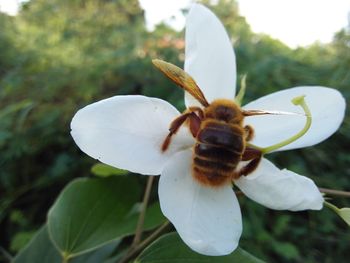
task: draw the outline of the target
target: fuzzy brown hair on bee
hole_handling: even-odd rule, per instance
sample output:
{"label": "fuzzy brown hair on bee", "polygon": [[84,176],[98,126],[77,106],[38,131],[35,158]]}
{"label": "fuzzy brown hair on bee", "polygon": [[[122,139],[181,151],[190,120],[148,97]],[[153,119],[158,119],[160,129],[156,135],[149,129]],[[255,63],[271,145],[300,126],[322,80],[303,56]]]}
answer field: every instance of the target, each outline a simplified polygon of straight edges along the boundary
{"label": "fuzzy brown hair on bee", "polygon": [[[214,101],[202,111],[204,116],[201,121],[200,127],[196,133],[196,142],[194,149],[192,171],[193,176],[199,181],[207,185],[219,186],[228,183],[239,175],[235,171],[239,162],[242,160],[242,156],[246,147],[245,138],[246,131],[243,127],[243,115],[239,107],[232,101],[223,99],[219,99]],[[249,132],[253,131],[249,127]]]}
{"label": "fuzzy brown hair on bee", "polygon": [[[191,133],[196,140],[193,150],[191,172],[193,177],[202,184],[215,187],[230,184],[232,180],[237,179],[241,176],[246,176],[255,170],[258,165],[262,155],[261,151],[247,146],[247,142],[253,138],[253,127],[243,125],[245,116],[261,115],[270,113],[258,110],[250,111],[243,111],[233,100],[223,99],[217,99],[209,103],[200,89],[192,77],[180,68],[167,62],[160,60],[153,60],[153,64],[170,79],[198,100],[203,107],[190,107],[170,124],[169,133],[164,140],[161,149],[164,153],[168,148],[172,138],[183,124],[187,124]],[[238,169],[238,164],[242,161],[246,161],[244,165]]]}

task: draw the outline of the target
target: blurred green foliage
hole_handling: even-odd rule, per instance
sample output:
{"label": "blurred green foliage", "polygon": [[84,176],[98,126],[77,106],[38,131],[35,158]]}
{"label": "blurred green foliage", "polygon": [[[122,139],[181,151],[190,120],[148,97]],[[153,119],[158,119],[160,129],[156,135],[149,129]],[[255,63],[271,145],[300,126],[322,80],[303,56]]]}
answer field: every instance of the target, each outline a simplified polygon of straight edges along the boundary
{"label": "blurred green foliage", "polygon": [[[166,99],[182,110],[184,106],[181,91],[155,70],[150,61],[154,58],[160,58],[181,66],[184,58],[184,35],[163,24],[158,26],[154,32],[146,32],[143,12],[136,0],[32,0],[24,4],[20,14],[12,18],[0,12],[0,225],[0,239],[1,249],[16,254],[37,230],[45,223],[47,211],[65,185],[75,177],[92,176],[90,169],[94,161],[79,151],[69,134],[69,122],[78,109],[94,101],[119,94],[142,94]],[[316,44],[307,48],[292,50],[280,42],[265,35],[254,34],[243,17],[239,15],[238,7],[234,0],[219,0],[217,5],[204,1],[221,19],[233,41],[236,54],[239,75],[247,74],[247,88],[246,102],[277,90],[300,85],[321,85],[336,88],[341,91],[349,104],[350,92],[350,26],[341,30],[336,34],[332,43],[326,45]],[[268,210],[243,197],[239,199],[242,205],[244,228],[241,247],[267,262],[346,262],[350,255],[348,247],[350,236],[346,224],[330,211],[293,213]],[[340,130],[324,143],[314,147],[270,156],[281,168],[285,167],[310,177],[321,187],[350,190],[350,127],[349,110]],[[347,200],[337,198],[332,201],[339,207],[350,206]],[[144,178],[139,178],[139,185],[144,186]],[[0,259],[6,262],[4,254],[0,254]],[[152,197],[157,198],[155,188]]]}

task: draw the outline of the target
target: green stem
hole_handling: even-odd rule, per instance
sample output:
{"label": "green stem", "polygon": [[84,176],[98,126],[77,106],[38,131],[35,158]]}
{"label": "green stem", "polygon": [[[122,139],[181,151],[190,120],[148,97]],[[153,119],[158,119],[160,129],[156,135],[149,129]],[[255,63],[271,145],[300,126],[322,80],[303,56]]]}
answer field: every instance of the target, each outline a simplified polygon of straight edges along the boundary
{"label": "green stem", "polygon": [[62,263],[68,263],[70,258],[69,254],[65,252],[63,252],[62,255]]}
{"label": "green stem", "polygon": [[305,113],[306,118],[306,122],[303,128],[303,129],[293,136],[283,141],[265,148],[257,147],[253,145],[252,146],[262,151],[263,155],[274,151],[292,143],[307,133],[307,132],[310,128],[312,123],[312,119],[311,112],[308,107],[305,101],[305,95],[301,95],[303,96],[299,96],[292,99],[292,104],[301,106]]}
{"label": "green stem", "polygon": [[324,201],[324,205],[332,210],[338,214],[339,210],[339,208],[332,204],[326,201]]}

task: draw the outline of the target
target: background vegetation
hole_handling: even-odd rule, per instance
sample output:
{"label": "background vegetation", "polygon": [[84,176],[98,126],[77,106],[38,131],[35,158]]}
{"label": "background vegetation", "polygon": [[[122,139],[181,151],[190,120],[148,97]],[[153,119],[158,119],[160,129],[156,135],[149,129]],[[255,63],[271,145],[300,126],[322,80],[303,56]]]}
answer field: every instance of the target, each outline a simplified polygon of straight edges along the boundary
{"label": "background vegetation", "polygon": [[[184,109],[182,92],[161,75],[150,63],[152,58],[160,58],[182,66],[184,57],[184,35],[164,25],[159,25],[154,32],[146,32],[143,11],[136,0],[32,0],[25,4],[20,14],[12,18],[0,12],[0,242],[1,246],[0,261],[6,262],[9,254],[14,255],[23,248],[41,226],[45,223],[48,211],[65,185],[77,177],[94,177],[90,170],[95,161],[81,152],[71,139],[69,125],[72,117],[79,108],[97,100],[119,94],[141,94],[162,98],[176,105],[180,110]],[[307,48],[292,50],[280,42],[265,35],[254,34],[245,20],[239,13],[235,0],[220,0],[216,6],[204,1],[222,20],[232,39],[237,58],[238,74],[248,74],[246,102],[274,91],[300,85],[321,85],[335,88],[342,92],[349,104],[350,95],[350,27],[342,29],[335,35],[332,43],[326,45],[316,44]],[[317,212],[281,212],[269,210],[243,197],[239,197],[243,212],[244,230],[240,246],[266,262],[348,262],[350,235],[346,224],[328,209]],[[346,118],[340,130],[324,143],[314,147],[270,156],[281,168],[285,167],[310,177],[321,187],[350,190],[350,117],[348,109]],[[332,201],[340,207],[349,206],[349,200],[337,198]],[[129,176],[142,189],[146,178]],[[130,244],[130,238],[125,238],[119,247],[124,248]],[[151,199],[156,202],[157,192],[154,186]],[[141,200],[142,190],[136,199]],[[115,243],[114,252],[119,251]]]}

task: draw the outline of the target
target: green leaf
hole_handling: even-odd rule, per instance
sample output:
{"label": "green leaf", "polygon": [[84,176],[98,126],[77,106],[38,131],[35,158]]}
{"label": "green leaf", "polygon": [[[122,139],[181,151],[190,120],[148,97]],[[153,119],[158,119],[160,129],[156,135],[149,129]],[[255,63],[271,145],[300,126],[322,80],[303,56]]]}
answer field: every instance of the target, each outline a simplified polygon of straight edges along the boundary
{"label": "green leaf", "polygon": [[119,169],[105,164],[100,163],[94,164],[91,169],[91,171],[94,175],[102,177],[115,176],[124,175],[128,174],[128,171],[126,170]]}
{"label": "green leaf", "polygon": [[77,257],[72,258],[69,262],[70,263],[98,263],[103,262],[108,259],[112,254],[121,241],[122,240],[118,239],[105,245],[101,247],[96,250],[90,252]]}
{"label": "green leaf", "polygon": [[258,259],[241,248],[237,248],[232,254],[226,256],[214,257],[207,256],[201,255],[193,251],[188,247],[186,246],[177,233],[171,233],[163,236],[157,240],[144,250],[136,260],[135,263],[155,263],[153,262],[162,263],[178,262],[195,263],[202,263],[206,262],[208,263],[212,262],[219,263],[231,263],[235,262],[244,263],[262,263],[264,262]]}
{"label": "green leaf", "polygon": [[[29,244],[17,255],[12,263],[34,263],[38,262],[43,263],[62,263],[62,258],[60,254],[53,244],[49,237],[46,224],[36,233],[36,234],[31,240]],[[77,257],[72,259],[67,262],[72,263],[90,263],[101,262],[108,259],[108,258],[119,244],[121,240],[116,240],[96,250]]]}
{"label": "green leaf", "polygon": [[[166,221],[166,219],[162,213],[161,211],[159,202],[156,203],[148,207],[146,211],[144,224],[143,229],[145,230],[149,230],[154,228],[162,224]],[[137,214],[134,216],[135,226],[138,219],[139,215],[139,214]]]}
{"label": "green leaf", "polygon": [[[149,230],[154,228],[159,225],[160,225],[166,221],[166,219],[162,213],[161,211],[159,202],[157,202],[147,207],[147,208],[144,221],[143,230]],[[127,218],[127,224],[131,227],[136,226],[136,223],[137,224],[142,207],[142,203],[136,203],[129,212]]]}
{"label": "green leaf", "polygon": [[350,227],[350,208],[342,208],[338,210],[338,214]]}
{"label": "green leaf", "polygon": [[111,177],[102,179],[77,179],[66,187],[60,195],[53,206],[50,210],[48,216],[48,227],[50,236],[62,254],[72,257],[92,250],[109,242],[120,238],[133,232],[135,228],[135,223],[130,221],[129,212],[132,206],[139,198],[139,186],[135,178],[131,177]]}
{"label": "green leaf", "polygon": [[300,254],[297,247],[293,244],[288,242],[275,241],[271,242],[271,243],[273,250],[279,254],[280,255],[289,260],[293,260],[296,261],[300,256]]}
{"label": "green leaf", "polygon": [[[49,212],[48,217],[49,232],[51,237],[61,253],[66,255],[71,258],[95,249],[114,240],[134,233],[136,228],[139,216],[139,209],[135,208],[135,204],[139,197],[140,188],[135,177],[117,177],[86,179],[78,179],[73,182],[64,189]],[[166,219],[162,214],[158,202],[147,208],[144,226],[144,230],[150,230],[163,223]]]}
{"label": "green leaf", "polygon": [[46,263],[61,263],[62,261],[61,257],[57,249],[53,245],[49,238],[49,237],[46,225],[41,228],[24,249],[20,251],[20,253],[14,258],[13,263],[31,263],[35,262]]}
{"label": "green leaf", "polygon": [[327,201],[324,202],[324,203],[326,207],[330,208],[332,210],[336,213],[350,226],[350,208],[344,207],[346,208],[339,208],[336,206]]}

